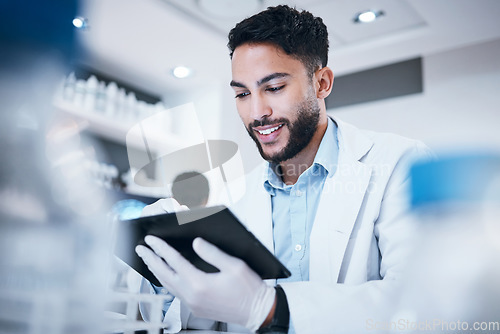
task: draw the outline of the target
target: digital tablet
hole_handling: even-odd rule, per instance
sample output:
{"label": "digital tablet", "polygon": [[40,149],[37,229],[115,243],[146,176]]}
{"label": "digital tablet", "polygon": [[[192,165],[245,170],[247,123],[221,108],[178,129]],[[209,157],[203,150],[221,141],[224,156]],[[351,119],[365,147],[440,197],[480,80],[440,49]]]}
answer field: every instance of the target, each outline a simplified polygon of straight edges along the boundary
{"label": "digital tablet", "polygon": [[161,284],[149,270],[142,260],[135,252],[136,245],[146,245],[143,238],[147,235],[154,235],[164,240],[178,251],[195,266],[201,270],[210,273],[218,272],[219,270],[199,257],[192,248],[192,242],[197,237],[201,237],[219,248],[228,254],[240,258],[263,279],[287,278],[292,274],[255,236],[244,227],[228,208],[222,206],[208,207],[179,212],[139,218],[131,220],[118,221],[115,249],[116,255],[154,285],[161,286]]}

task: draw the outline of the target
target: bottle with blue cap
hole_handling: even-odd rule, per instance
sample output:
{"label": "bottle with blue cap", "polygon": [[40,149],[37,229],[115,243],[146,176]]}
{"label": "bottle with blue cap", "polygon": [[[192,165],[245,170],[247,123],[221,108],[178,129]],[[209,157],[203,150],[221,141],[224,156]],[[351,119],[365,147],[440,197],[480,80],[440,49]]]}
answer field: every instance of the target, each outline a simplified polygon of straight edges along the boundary
{"label": "bottle with blue cap", "polygon": [[[413,257],[408,259],[410,271],[405,283],[397,317],[406,317],[416,325],[428,324],[434,332],[476,331],[486,326],[491,332],[500,331],[499,315],[500,311],[500,260],[500,170],[500,154],[473,153],[449,155],[430,161],[418,162],[411,167],[411,202],[413,213],[419,225],[419,232],[416,236],[418,246]],[[496,325],[498,328],[488,328]]]}

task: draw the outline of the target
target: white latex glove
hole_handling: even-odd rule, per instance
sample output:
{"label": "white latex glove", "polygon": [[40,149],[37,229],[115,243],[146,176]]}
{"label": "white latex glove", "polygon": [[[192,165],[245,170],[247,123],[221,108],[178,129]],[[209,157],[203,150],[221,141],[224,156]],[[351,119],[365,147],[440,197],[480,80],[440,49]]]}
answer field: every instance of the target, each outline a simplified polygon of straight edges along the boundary
{"label": "white latex glove", "polygon": [[215,273],[206,273],[196,268],[177,251],[162,240],[153,236],[146,236],[145,241],[155,252],[143,246],[137,246],[136,251],[162,284],[166,288],[188,306],[196,316],[219,321],[239,324],[253,331],[257,330],[267,317],[275,301],[275,289],[264,282],[244,261],[226,254],[215,246],[200,238],[196,238],[193,243],[193,249],[202,259],[218,268],[221,272]]}
{"label": "white latex glove", "polygon": [[188,210],[188,207],[184,205],[180,205],[174,198],[164,198],[166,199],[161,199],[145,207],[144,208],[141,214],[141,217],[158,215],[168,213],[177,212],[181,211]]}

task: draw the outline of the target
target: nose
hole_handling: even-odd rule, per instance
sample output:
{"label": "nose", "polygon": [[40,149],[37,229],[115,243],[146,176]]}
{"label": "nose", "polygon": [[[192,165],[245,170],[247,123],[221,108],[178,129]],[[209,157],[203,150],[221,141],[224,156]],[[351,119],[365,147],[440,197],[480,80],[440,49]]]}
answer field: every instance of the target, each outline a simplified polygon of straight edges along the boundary
{"label": "nose", "polygon": [[251,105],[251,116],[254,120],[258,120],[259,121],[263,119],[272,115],[272,110],[271,106],[267,103],[266,99],[256,94],[252,94]]}

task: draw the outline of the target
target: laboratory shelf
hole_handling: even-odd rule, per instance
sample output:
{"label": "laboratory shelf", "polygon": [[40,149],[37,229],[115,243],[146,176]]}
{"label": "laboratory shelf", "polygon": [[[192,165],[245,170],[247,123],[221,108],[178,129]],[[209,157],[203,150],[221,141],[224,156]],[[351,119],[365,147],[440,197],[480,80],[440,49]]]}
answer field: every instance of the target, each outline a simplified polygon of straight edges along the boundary
{"label": "laboratory shelf", "polygon": [[168,131],[159,121],[152,125],[150,121],[147,128],[143,124],[147,122],[148,116],[141,119],[117,119],[117,117],[108,115],[103,112],[91,111],[86,110],[82,107],[76,106],[61,99],[55,99],[53,104],[56,110],[63,116],[67,116],[77,122],[80,129],[85,130],[102,137],[126,145],[130,145],[138,149],[148,149],[153,152],[160,150],[162,151],[179,148],[183,146],[183,141],[181,137]]}

